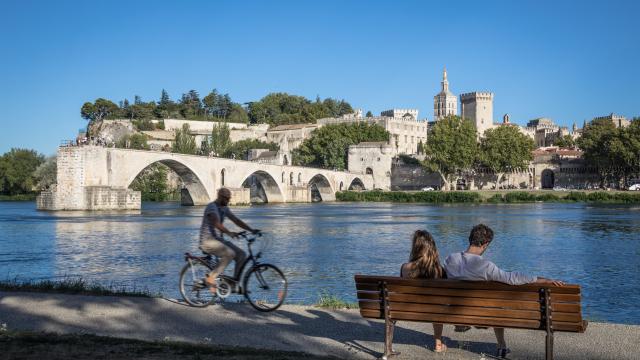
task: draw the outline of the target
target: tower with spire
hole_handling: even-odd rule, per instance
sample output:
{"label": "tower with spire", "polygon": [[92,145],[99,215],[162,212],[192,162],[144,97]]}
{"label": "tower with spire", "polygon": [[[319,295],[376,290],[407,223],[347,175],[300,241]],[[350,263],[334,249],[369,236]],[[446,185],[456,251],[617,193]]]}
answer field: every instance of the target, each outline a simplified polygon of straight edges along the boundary
{"label": "tower with spire", "polygon": [[443,73],[443,79],[441,83],[441,91],[434,98],[434,120],[437,121],[447,116],[453,115],[457,115],[457,96],[452,93],[449,89],[449,83],[447,77],[447,71],[445,66]]}

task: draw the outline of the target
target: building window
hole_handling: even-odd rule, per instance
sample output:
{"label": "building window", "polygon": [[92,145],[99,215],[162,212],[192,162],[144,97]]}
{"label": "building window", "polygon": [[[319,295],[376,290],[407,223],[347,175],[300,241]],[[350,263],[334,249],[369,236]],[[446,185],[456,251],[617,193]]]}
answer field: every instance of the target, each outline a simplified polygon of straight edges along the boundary
{"label": "building window", "polygon": [[377,159],[377,161],[380,161],[381,160],[379,156]]}
{"label": "building window", "polygon": [[222,169],[221,172],[221,186],[225,186],[225,169]]}

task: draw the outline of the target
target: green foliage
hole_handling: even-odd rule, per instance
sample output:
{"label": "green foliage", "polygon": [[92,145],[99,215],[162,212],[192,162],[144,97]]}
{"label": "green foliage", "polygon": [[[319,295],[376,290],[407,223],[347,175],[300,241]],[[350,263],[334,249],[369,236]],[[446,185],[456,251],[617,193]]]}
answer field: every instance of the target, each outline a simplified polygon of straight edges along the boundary
{"label": "green foliage", "polygon": [[336,200],[341,201],[362,201],[385,202],[420,203],[472,203],[481,202],[481,197],[479,193],[475,192],[460,192],[456,191],[446,192],[439,191],[417,192],[392,192],[374,191],[344,191],[336,193]]}
{"label": "green foliage", "polygon": [[389,133],[381,126],[376,124],[370,124],[363,122],[358,122],[354,123],[345,123],[341,124],[327,125],[313,131],[310,137],[304,140],[300,147],[292,151],[293,163],[295,165],[317,167],[331,169],[343,170],[347,167],[348,150],[348,146],[357,144],[361,142],[388,141],[389,137]]}
{"label": "green foliage", "polygon": [[217,156],[221,156],[226,153],[231,147],[232,143],[230,137],[230,130],[229,126],[225,123],[218,123],[213,126],[211,135],[207,143],[203,144],[202,150],[204,154],[208,154],[210,152]]}
{"label": "green foliage", "polygon": [[595,119],[584,127],[582,135],[578,140],[578,146],[584,153],[584,158],[587,164],[598,169],[602,185],[612,182],[625,185],[631,177],[636,177],[640,175],[640,120],[635,120],[627,127],[616,128],[613,122],[609,119]]}
{"label": "green foliage", "polygon": [[271,151],[279,151],[279,145],[274,143],[269,142],[265,142],[255,139],[245,139],[233,143],[224,154],[223,156],[227,158],[232,158],[242,160],[246,160],[249,149],[268,149]]}
{"label": "green foliage", "polygon": [[425,167],[440,174],[445,182],[445,190],[452,179],[452,176],[466,170],[471,169],[477,159],[478,151],[478,146],[475,127],[473,123],[457,116],[449,116],[436,122],[430,133],[424,150],[426,157],[423,163]]}
{"label": "green foliage", "polygon": [[33,174],[34,180],[35,178],[37,188],[42,189],[48,189],[51,185],[56,183],[57,179],[57,165],[56,156],[50,156],[42,163],[36,168]]}
{"label": "green foliage", "polygon": [[322,101],[317,97],[315,103],[301,96],[290,95],[286,93],[271,93],[264,97],[259,101],[253,102],[249,104],[249,118],[252,123],[267,123],[275,126],[285,124],[292,124],[313,122],[317,119],[327,117],[335,117],[354,112],[351,105],[342,99],[340,101],[329,98]]}
{"label": "green foliage", "polygon": [[569,135],[564,135],[564,136],[557,139],[554,143],[554,145],[559,147],[562,148],[574,148],[576,145],[576,141]]}
{"label": "green foliage", "polygon": [[45,160],[43,155],[38,153],[34,150],[12,148],[11,150],[0,157],[0,194],[10,195],[23,194],[32,192],[37,183],[37,179],[33,176],[35,171]]}
{"label": "green foliage", "polygon": [[496,128],[489,129],[485,132],[480,145],[480,161],[487,167],[496,173],[496,188],[503,173],[514,170],[526,169],[533,158],[532,151],[535,147],[533,140],[519,131],[516,126],[500,126]]}
{"label": "green foliage", "polygon": [[147,136],[143,134],[139,133],[135,133],[133,134],[129,134],[124,136],[116,143],[116,147],[120,148],[124,148],[142,150],[148,150],[149,146],[147,142]]}
{"label": "green foliage", "polygon": [[[341,201],[395,202],[406,203],[482,203],[481,192],[458,191],[446,192],[437,191],[421,192],[394,192],[372,191],[344,191],[336,193],[336,200]],[[484,201],[488,203],[515,203],[538,202],[582,202],[605,203],[623,203],[636,204],[640,203],[640,193],[632,192],[576,192],[562,193],[548,192],[540,194],[523,191],[517,191],[504,194],[495,194]]]}
{"label": "green foliage", "polygon": [[347,302],[341,299],[335,295],[331,294],[326,290],[323,290],[320,295],[318,301],[315,305],[316,307],[332,309],[355,309],[359,308],[358,303],[353,303]]}
{"label": "green foliage", "polygon": [[367,111],[366,115],[364,116],[369,117],[373,117],[373,115],[371,111]]}
{"label": "green foliage", "polygon": [[191,154],[196,154],[197,148],[195,141],[195,137],[190,134],[190,128],[188,124],[184,124],[182,128],[175,131],[175,138],[173,143],[172,150],[174,153]]}
{"label": "green foliage", "polygon": [[81,278],[62,278],[64,279],[54,281],[50,280],[28,281],[8,280],[0,281],[0,290],[5,291],[35,292],[52,293],[78,294],[87,295],[110,296],[160,297],[160,294],[151,294],[147,289],[139,289],[122,286],[104,286],[97,283],[90,283]]}
{"label": "green foliage", "polygon": [[130,186],[131,189],[141,192],[141,197],[142,201],[166,201],[172,199],[177,190],[175,189],[170,189],[167,183],[167,178],[168,170],[166,166],[158,163],[155,163],[144,169],[134,180]]}
{"label": "green foliage", "polygon": [[91,122],[100,121],[104,119],[109,118],[118,113],[118,106],[111,101],[103,98],[97,98],[94,102],[95,103],[85,102],[81,109],[81,117]]}
{"label": "green foliage", "polygon": [[137,119],[132,121],[133,126],[138,130],[141,131],[151,131],[156,129],[156,126],[148,119]]}
{"label": "green foliage", "polygon": [[411,156],[405,154],[402,154],[398,155],[398,157],[404,164],[409,165],[419,165],[421,164],[419,160]]}

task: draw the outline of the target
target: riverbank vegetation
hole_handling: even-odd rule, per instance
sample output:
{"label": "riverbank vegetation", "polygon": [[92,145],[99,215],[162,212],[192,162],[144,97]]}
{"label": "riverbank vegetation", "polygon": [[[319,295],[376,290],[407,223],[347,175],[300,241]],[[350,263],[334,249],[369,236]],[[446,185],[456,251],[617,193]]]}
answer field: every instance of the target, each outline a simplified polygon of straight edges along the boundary
{"label": "riverbank vegetation", "polygon": [[381,191],[343,191],[336,193],[336,200],[341,201],[372,202],[424,203],[515,203],[538,202],[579,202],[602,203],[640,203],[640,193],[628,192],[606,192],[602,191],[590,192],[559,192],[537,191],[502,191],[451,191],[447,192],[437,191],[410,192],[392,191],[387,192]]}
{"label": "riverbank vegetation", "polygon": [[58,293],[78,295],[115,296],[148,297],[159,297],[159,294],[153,294],[146,289],[138,289],[138,288],[112,284],[107,286],[96,283],[88,282],[80,278],[64,278],[60,280],[19,281],[18,279],[0,281],[0,291],[38,292],[49,293]]}
{"label": "riverbank vegetation", "polygon": [[80,111],[82,117],[92,123],[107,119],[127,119],[134,120],[138,130],[152,130],[158,127],[152,123],[144,120],[173,118],[179,119],[224,122],[245,123],[265,123],[275,126],[285,124],[310,123],[320,118],[340,116],[354,112],[351,105],[344,100],[338,100],[327,98],[323,100],[317,97],[314,102],[302,96],[291,95],[286,93],[270,93],[258,101],[248,102],[246,107],[233,101],[228,93],[223,94],[214,89],[201,99],[197,90],[191,90],[183,94],[179,100],[175,101],[171,99],[167,91],[162,89],[159,101],[143,101],[140,96],[134,96],[133,104],[126,98],[117,104],[109,99],[100,98],[83,104]]}
{"label": "riverbank vegetation", "polygon": [[204,336],[202,345],[168,340],[162,341],[148,341],[100,336],[88,334],[66,334],[62,335],[54,333],[14,331],[0,328],[0,344],[3,358],[31,360],[50,359],[71,359],[82,360],[105,359],[120,359],[124,360],[145,359],[165,360],[174,359],[232,359],[271,360],[275,359],[290,360],[303,358],[312,360],[327,359],[331,358],[297,352],[216,345],[206,344],[212,340]]}
{"label": "riverbank vegetation", "polygon": [[0,156],[0,200],[34,200],[36,195],[36,189],[45,189],[55,182],[56,178],[56,164],[55,157],[48,158],[34,150],[26,149],[14,148]]}
{"label": "riverbank vegetation", "polygon": [[347,302],[335,295],[331,294],[327,291],[323,291],[320,295],[318,300],[316,304],[314,304],[315,307],[331,309],[358,309],[359,307],[358,303],[352,302]]}

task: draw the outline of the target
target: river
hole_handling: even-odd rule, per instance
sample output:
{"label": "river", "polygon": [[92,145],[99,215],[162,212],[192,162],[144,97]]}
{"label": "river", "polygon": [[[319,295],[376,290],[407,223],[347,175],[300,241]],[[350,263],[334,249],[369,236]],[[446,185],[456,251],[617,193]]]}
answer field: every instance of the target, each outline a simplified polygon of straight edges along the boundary
{"label": "river", "polygon": [[[434,235],[443,260],[448,253],[465,250],[469,230],[474,224],[485,223],[494,229],[496,236],[485,256],[506,270],[518,270],[580,284],[583,290],[583,311],[587,319],[640,325],[640,205],[596,205],[579,203],[481,204],[430,205],[379,203],[306,203],[235,207],[234,213],[251,225],[269,232],[272,240],[264,258],[280,267],[290,281],[289,303],[314,303],[322,291],[352,302],[356,296],[352,276],[357,273],[396,275],[408,257],[412,231],[425,228]],[[179,297],[177,286],[179,269],[184,265],[183,254],[188,251],[197,252],[197,238],[203,207],[181,207],[175,203],[144,203],[141,213],[38,212],[33,202],[0,202],[0,279],[38,280],[80,276],[84,279],[107,285],[122,285],[161,293],[168,297]]]}

